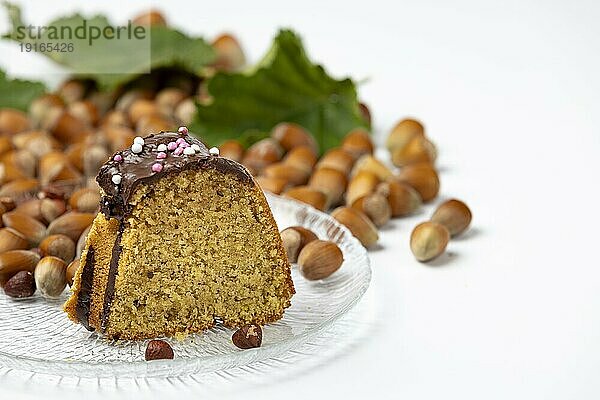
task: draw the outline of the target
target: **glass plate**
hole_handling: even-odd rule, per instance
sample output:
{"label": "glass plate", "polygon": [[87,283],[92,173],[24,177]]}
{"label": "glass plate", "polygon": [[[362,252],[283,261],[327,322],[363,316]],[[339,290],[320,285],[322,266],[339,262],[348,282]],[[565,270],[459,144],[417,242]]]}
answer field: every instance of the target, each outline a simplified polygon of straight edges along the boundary
{"label": "glass plate", "polygon": [[263,344],[259,349],[239,350],[231,342],[232,331],[220,325],[201,334],[190,335],[183,341],[167,339],[174,349],[175,359],[146,362],[143,358],[147,341],[109,341],[68,320],[60,308],[68,295],[67,290],[58,300],[50,301],[37,295],[31,298],[14,300],[0,293],[0,366],[34,372],[65,376],[94,377],[163,377],[212,372],[246,365],[271,358],[305,344],[350,310],[368,288],[371,272],[366,251],[347,229],[329,216],[301,203],[269,194],[267,198],[280,229],[294,225],[300,225],[312,230],[321,238],[326,238],[337,243],[343,251],[344,261],[341,269],[325,280],[313,282],[305,280],[294,267],[292,275],[296,291],[291,304],[280,321],[265,326],[263,330]]}

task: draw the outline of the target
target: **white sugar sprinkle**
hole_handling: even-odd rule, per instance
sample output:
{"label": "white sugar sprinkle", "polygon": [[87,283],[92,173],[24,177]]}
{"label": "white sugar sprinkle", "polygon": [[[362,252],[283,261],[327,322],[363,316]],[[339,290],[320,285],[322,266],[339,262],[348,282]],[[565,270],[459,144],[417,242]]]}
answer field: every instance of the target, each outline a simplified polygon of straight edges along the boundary
{"label": "white sugar sprinkle", "polygon": [[132,152],[136,154],[141,153],[143,149],[143,148],[142,144],[138,143],[134,143],[131,147]]}
{"label": "white sugar sprinkle", "polygon": [[195,153],[195,152],[194,148],[190,147],[186,147],[183,152],[186,155],[194,155]]}
{"label": "white sugar sprinkle", "polygon": [[192,144],[191,147],[192,148],[197,152],[199,152],[201,149],[199,145],[197,144]]}
{"label": "white sugar sprinkle", "polygon": [[141,144],[139,145],[144,145],[145,142],[143,138],[138,136],[134,138],[134,143]]}
{"label": "white sugar sprinkle", "polygon": [[213,147],[209,149],[209,153],[214,156],[219,156],[220,152],[218,148],[217,147]]}
{"label": "white sugar sprinkle", "polygon": [[119,185],[120,184],[122,179],[121,175],[117,174],[116,174],[111,177],[112,181],[115,185]]}
{"label": "white sugar sprinkle", "polygon": [[161,144],[157,147],[157,151],[160,152],[166,152],[167,150],[167,146],[165,144]]}

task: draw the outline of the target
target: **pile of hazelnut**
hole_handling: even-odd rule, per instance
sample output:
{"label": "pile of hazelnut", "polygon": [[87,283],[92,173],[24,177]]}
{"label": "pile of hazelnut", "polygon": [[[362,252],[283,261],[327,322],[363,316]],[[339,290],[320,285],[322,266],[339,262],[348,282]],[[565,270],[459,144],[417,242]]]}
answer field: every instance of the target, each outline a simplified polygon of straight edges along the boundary
{"label": "pile of hazelnut", "polygon": [[[300,126],[292,123],[280,123],[272,129],[270,137],[256,143],[246,150],[235,140],[228,140],[220,146],[221,155],[241,162],[255,175],[258,183],[265,190],[306,203],[322,211],[329,211],[334,218],[344,225],[368,248],[373,247],[379,240],[378,228],[383,226],[392,218],[407,216],[418,210],[422,204],[436,199],[440,189],[440,181],[435,165],[437,154],[435,146],[426,135],[422,124],[413,119],[404,119],[393,128],[387,138],[386,144],[395,168],[391,168],[374,156],[374,146],[370,135],[364,128],[356,128],[347,134],[340,146],[329,150],[319,158],[317,146],[312,136]],[[415,228],[411,238],[411,249],[419,261],[428,261],[442,254],[451,236],[458,235],[470,225],[471,213],[465,204],[457,200],[451,200],[441,205],[435,212],[431,220]],[[282,234],[284,241],[291,240],[284,230]],[[361,105],[367,116],[369,109]]]}

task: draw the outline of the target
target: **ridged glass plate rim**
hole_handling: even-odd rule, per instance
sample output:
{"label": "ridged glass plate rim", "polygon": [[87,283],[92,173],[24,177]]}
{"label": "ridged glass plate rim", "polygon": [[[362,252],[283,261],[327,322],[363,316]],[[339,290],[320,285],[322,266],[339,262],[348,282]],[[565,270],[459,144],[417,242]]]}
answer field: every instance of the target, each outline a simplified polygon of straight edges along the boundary
{"label": "ridged glass plate rim", "polygon": [[[321,226],[327,226],[327,238],[341,245],[342,248],[352,249],[358,265],[363,269],[364,277],[350,301],[336,313],[309,330],[284,341],[272,344],[266,344],[259,348],[205,356],[196,359],[176,357],[172,360],[160,360],[149,362],[141,360],[137,361],[91,362],[87,361],[56,361],[11,354],[4,349],[0,349],[0,366],[29,372],[63,376],[75,376],[84,378],[137,377],[165,377],[214,372],[266,360],[288,351],[309,341],[344,315],[360,300],[368,288],[371,280],[371,269],[367,251],[348,229],[326,213],[321,212],[306,204],[269,193],[266,193],[267,200],[273,209],[287,208],[300,221],[313,217]],[[219,360],[218,368],[205,368],[215,360]]]}

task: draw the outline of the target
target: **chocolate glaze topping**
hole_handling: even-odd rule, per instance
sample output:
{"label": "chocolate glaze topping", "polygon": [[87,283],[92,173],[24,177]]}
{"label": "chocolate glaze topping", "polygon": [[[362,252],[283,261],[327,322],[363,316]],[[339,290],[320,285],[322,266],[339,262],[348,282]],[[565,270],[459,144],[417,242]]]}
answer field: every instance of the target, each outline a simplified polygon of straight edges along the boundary
{"label": "chocolate glaze topping", "polygon": [[[101,316],[101,329],[105,331],[113,297],[121,249],[120,243],[126,218],[133,207],[128,203],[138,184],[150,183],[171,174],[175,174],[188,169],[214,169],[220,172],[232,174],[238,178],[241,182],[249,184],[253,181],[249,172],[240,164],[231,160],[217,156],[211,155],[206,146],[199,140],[186,134],[167,132],[161,132],[145,137],[141,152],[135,153],[130,148],[116,154],[102,166],[96,180],[104,192],[100,206],[100,211],[108,218],[117,218],[120,222],[118,234],[114,244],[110,263],[107,286],[105,292],[103,308]],[[77,305],[77,315],[80,321],[86,328],[90,329],[88,320],[91,303],[91,289],[93,281],[93,249],[90,249],[81,278],[81,287],[88,288],[79,294]],[[185,140],[189,146],[197,145],[196,149],[194,154],[177,154],[171,150],[165,151],[166,157],[162,159],[157,158],[159,146],[175,142],[181,138]],[[163,167],[159,172],[155,172],[152,167],[158,163]],[[119,184],[114,184],[113,175],[119,175],[121,179]]]}
{"label": "chocolate glaze topping", "polygon": [[[117,153],[122,157],[122,161],[116,161],[112,158],[102,166],[96,180],[105,193],[101,201],[101,211],[109,218],[116,218],[120,220],[129,212],[128,205],[130,197],[139,183],[150,182],[159,179],[168,174],[172,174],[188,169],[206,169],[211,168],[226,173],[234,174],[242,181],[248,183],[252,181],[251,175],[243,166],[231,160],[216,156],[212,156],[205,145],[199,140],[191,136],[170,132],[161,132],[157,134],[152,134],[144,138],[144,145],[141,153],[136,154],[130,149]],[[163,159],[157,159],[159,145],[173,142],[182,137],[190,145],[197,145],[200,149],[192,155],[175,155],[173,151],[166,151],[167,157]],[[154,172],[151,167],[156,163],[162,164],[163,168],[161,172]],[[121,182],[117,186],[113,183],[112,179],[115,174],[121,175]]]}

